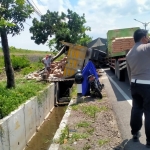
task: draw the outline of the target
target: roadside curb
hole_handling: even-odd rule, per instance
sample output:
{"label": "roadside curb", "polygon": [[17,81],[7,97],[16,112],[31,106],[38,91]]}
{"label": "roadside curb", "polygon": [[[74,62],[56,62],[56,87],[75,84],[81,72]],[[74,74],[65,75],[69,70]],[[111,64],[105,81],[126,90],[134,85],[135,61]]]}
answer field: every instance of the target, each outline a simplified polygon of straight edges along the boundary
{"label": "roadside curb", "polygon": [[53,141],[49,148],[48,150],[58,150],[59,148],[59,144],[56,144],[54,141],[57,141],[59,138],[61,134],[61,131],[66,127],[68,120],[69,117],[71,113],[71,110],[70,105],[72,105],[73,104],[75,100],[73,99],[72,98],[65,113],[63,117],[61,122],[60,123],[59,127],[56,132],[52,141]]}

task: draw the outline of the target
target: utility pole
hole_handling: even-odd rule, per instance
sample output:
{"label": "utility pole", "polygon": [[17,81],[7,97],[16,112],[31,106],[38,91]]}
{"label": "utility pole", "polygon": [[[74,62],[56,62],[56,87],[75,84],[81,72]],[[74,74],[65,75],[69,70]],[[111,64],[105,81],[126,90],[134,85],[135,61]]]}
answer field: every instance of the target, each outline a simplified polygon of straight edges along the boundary
{"label": "utility pole", "polygon": [[145,28],[146,31],[146,28],[150,22],[144,23],[136,19],[134,19],[134,20],[143,24]]}

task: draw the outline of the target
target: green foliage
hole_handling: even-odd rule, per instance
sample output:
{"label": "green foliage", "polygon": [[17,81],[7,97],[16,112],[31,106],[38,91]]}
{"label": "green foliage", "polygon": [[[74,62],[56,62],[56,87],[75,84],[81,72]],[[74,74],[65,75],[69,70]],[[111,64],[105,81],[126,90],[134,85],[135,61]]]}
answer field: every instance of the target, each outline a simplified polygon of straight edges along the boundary
{"label": "green foliage", "polygon": [[20,72],[22,75],[26,75],[37,70],[39,70],[43,68],[43,64],[40,62],[34,62],[33,64],[33,61],[31,65],[31,62],[29,67],[26,67],[20,70],[22,71]]}
{"label": "green foliage", "polygon": [[0,82],[0,114],[0,119],[6,116],[11,112],[16,109],[19,105],[25,102],[25,101],[38,94],[38,92],[44,89],[48,84],[44,84],[40,82],[37,82],[33,80],[18,79],[17,81],[16,79],[16,88],[10,89],[6,89],[5,86],[6,83],[3,81],[4,82]]}
{"label": "green foliage", "polygon": [[75,83],[72,87],[71,96],[71,98],[73,98],[77,97],[77,85]]}
{"label": "green foliage", "polygon": [[10,46],[10,54],[14,54],[15,53],[16,54],[17,53],[21,55],[27,55],[30,54],[28,55],[33,54],[35,55],[36,54],[43,54],[44,55],[49,54],[49,51],[34,51],[36,50],[32,51],[34,50],[23,49],[19,48],[15,48],[14,46]]}
{"label": "green foliage", "polygon": [[0,2],[1,6],[0,7],[0,25],[1,41],[3,49],[5,66],[6,69],[7,83],[6,87],[9,88],[14,88],[15,86],[15,81],[14,74],[13,70],[11,66],[10,54],[9,50],[7,34],[12,34],[12,36],[13,36],[20,33],[24,28],[24,27],[23,23],[25,22],[27,18],[29,18],[32,12],[33,12],[33,8],[24,1],[26,0],[4,0]]}
{"label": "green foliage", "polygon": [[90,31],[92,29],[89,27],[87,27],[84,25],[86,22],[84,13],[82,16],[80,16],[75,12],[72,11],[68,9],[68,13],[67,14],[63,13],[62,12],[60,16],[58,12],[51,12],[48,10],[46,14],[41,16],[41,21],[38,21],[35,17],[33,20],[33,25],[30,29],[30,32],[34,35],[32,35],[31,39],[35,41],[35,43],[40,44],[42,43],[43,44],[49,40],[47,39],[53,35],[56,37],[48,42],[48,44],[50,47],[56,44],[56,49],[59,50],[61,46],[61,45],[60,41],[64,41],[77,44],[86,45],[91,39],[87,34],[86,36],[86,31]]}
{"label": "green foliage", "polygon": [[84,139],[88,137],[89,136],[85,133],[83,134],[77,133],[73,133],[71,137],[69,137],[69,128],[67,125],[62,131],[58,142],[61,144],[63,144],[65,139],[69,140],[72,144],[75,140],[76,141],[80,139]]}
{"label": "green foliage", "polygon": [[98,143],[100,147],[109,142],[111,140],[107,139],[101,139],[97,141],[99,142]]}
{"label": "green foliage", "polygon": [[93,134],[94,130],[94,128],[92,127],[90,128],[88,128],[86,132],[91,135]]}
{"label": "green foliage", "polygon": [[83,150],[87,150],[91,149],[91,146],[87,144],[83,147]]}
{"label": "green foliage", "polygon": [[[65,56],[63,53],[62,55],[58,57],[55,61],[59,61],[63,59]],[[56,52],[55,56],[57,54]],[[54,53],[54,52],[53,51],[53,53]]]}
{"label": "green foliage", "polygon": [[12,55],[11,59],[12,65],[14,69],[14,70],[21,69],[27,67],[31,66],[30,65],[30,61],[25,57],[27,56],[18,56]]}
{"label": "green foliage", "polygon": [[104,107],[93,106],[95,105],[91,105],[87,106],[82,106],[82,109],[83,113],[84,113],[90,116],[90,117],[94,117],[94,119],[97,112],[106,111],[107,109],[107,108],[103,106]]}
{"label": "green foliage", "polygon": [[13,34],[11,35],[20,34],[18,33],[24,29],[24,28],[23,24],[27,18],[29,18],[31,13],[33,12],[33,8],[29,5],[26,2],[25,4],[25,0],[3,0],[1,3],[0,15],[1,17],[0,26],[1,26],[0,30],[4,30],[4,29],[6,30],[8,34]]}
{"label": "green foliage", "polygon": [[10,23],[7,21],[2,17],[1,16],[0,23],[0,28],[3,28],[3,26],[12,27],[16,25],[12,23]]}
{"label": "green foliage", "polygon": [[59,143],[62,144],[64,143],[64,139],[68,139],[69,137],[69,127],[67,125],[61,132],[60,138],[59,139]]}
{"label": "green foliage", "polygon": [[88,137],[88,134],[84,133],[80,134],[81,133],[73,133],[71,137],[71,141],[73,142],[79,140],[80,139],[84,139]]}
{"label": "green foliage", "polygon": [[67,146],[68,147],[63,147],[63,150],[76,150],[74,148]]}
{"label": "green foliage", "polygon": [[81,107],[77,104],[72,104],[74,105],[71,105],[72,110],[76,111]]}
{"label": "green foliage", "polygon": [[3,68],[4,66],[4,57],[2,56],[0,56],[0,68]]}
{"label": "green foliage", "polygon": [[50,49],[50,51],[54,51],[53,52],[57,51],[55,48],[56,43],[55,39],[51,39],[50,41],[49,39],[48,45]]}
{"label": "green foliage", "polygon": [[[35,51],[22,49],[18,49],[14,47],[10,47],[10,52],[12,60],[12,64],[15,69],[19,69],[20,70],[20,74],[25,75],[26,75],[37,70],[39,70],[43,68],[43,63],[42,65],[41,60],[46,54],[50,54],[48,52],[42,51]],[[4,66],[4,57],[2,56],[0,56],[0,74],[3,70]],[[39,56],[39,60],[37,61],[29,61],[28,54],[30,57],[34,57],[35,55],[36,53],[38,58]],[[21,55],[23,54],[24,56]]]}
{"label": "green foliage", "polygon": [[83,121],[77,124],[77,126],[78,128],[83,127],[87,128],[88,127],[91,125],[87,122],[85,121]]}

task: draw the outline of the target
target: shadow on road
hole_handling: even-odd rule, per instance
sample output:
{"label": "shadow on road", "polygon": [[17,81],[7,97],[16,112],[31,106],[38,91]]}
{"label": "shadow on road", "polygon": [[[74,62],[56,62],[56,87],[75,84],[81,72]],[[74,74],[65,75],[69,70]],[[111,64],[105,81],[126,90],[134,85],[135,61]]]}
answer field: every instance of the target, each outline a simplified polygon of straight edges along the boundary
{"label": "shadow on road", "polygon": [[[126,77],[124,82],[118,81],[118,80],[115,75],[113,71],[111,71],[108,69],[106,69],[105,72],[107,75],[108,76],[117,84],[122,91],[128,95],[129,95],[130,98],[130,85],[127,73],[125,70],[125,72],[126,76],[125,74]],[[116,87],[109,78],[108,78],[112,88],[117,99],[117,101],[126,101],[126,100],[123,96],[123,94],[122,96]]]}
{"label": "shadow on road", "polygon": [[126,139],[127,140],[124,140],[121,144],[114,148],[114,150],[148,150],[148,148],[145,148],[147,147],[143,144],[139,142],[141,141],[137,142],[133,142],[133,141],[131,138],[130,140]]}

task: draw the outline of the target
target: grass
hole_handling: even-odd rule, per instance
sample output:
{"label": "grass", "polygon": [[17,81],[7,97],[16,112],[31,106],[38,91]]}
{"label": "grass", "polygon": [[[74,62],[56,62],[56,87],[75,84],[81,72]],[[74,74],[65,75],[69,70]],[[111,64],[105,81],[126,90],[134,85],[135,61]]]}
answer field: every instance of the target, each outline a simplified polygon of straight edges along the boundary
{"label": "grass", "polygon": [[[43,68],[43,65],[40,61],[40,60],[36,62],[29,60],[27,56],[15,56],[13,55],[11,59],[12,65],[15,71],[18,71],[19,74],[24,75],[28,74],[35,71],[39,70]],[[4,73],[4,59],[1,55],[0,57],[0,75],[3,71]]]}
{"label": "grass", "polygon": [[0,68],[3,68],[4,66],[4,60],[3,56],[0,56]]}
{"label": "grass", "polygon": [[82,109],[81,109],[83,112],[84,113],[91,117],[94,117],[94,119],[97,112],[106,111],[108,108],[104,106],[100,107],[92,105],[88,105],[90,106],[82,106]]}
{"label": "grass", "polygon": [[68,139],[69,137],[69,127],[67,125],[61,132],[60,138],[59,138],[58,142],[61,144],[63,144],[65,139]]}
{"label": "grass", "polygon": [[[88,137],[88,134],[86,133],[81,133],[83,134],[77,133],[73,133],[71,137],[69,137],[69,128],[67,125],[62,131],[60,137],[58,141],[58,143],[63,144],[64,144],[65,141],[69,142],[68,141],[72,143],[75,141],[79,140],[80,139],[84,139]],[[56,142],[57,144],[57,141]]]}
{"label": "grass", "polygon": [[97,141],[99,142],[98,143],[100,147],[109,142],[111,140],[107,139],[101,139]]}
{"label": "grass", "polygon": [[83,112],[84,113],[91,117],[95,117],[95,115],[98,111],[99,113],[99,107],[92,105],[88,105],[90,106],[83,106],[82,110]]}
{"label": "grass", "polygon": [[107,111],[108,109],[108,107],[104,106],[100,107],[99,109],[100,113],[102,111]]}
{"label": "grass", "polygon": [[78,128],[82,127],[86,128],[90,126],[90,124],[89,123],[85,121],[82,121],[78,123],[77,126]]}
{"label": "grass", "polygon": [[92,147],[90,145],[86,144],[83,148],[83,150],[88,150]]}
{"label": "grass", "polygon": [[[55,54],[49,51],[39,51],[33,50],[14,48],[16,47],[11,46],[10,49],[10,56],[12,60],[13,56],[19,57],[23,57],[24,56],[28,58],[28,56],[38,56],[39,58],[40,59],[44,57],[46,55],[51,53],[54,57]],[[42,65],[43,68],[43,64],[40,62],[41,63],[31,61],[30,67],[27,67],[26,70],[28,69],[28,71],[31,67],[31,71],[35,71],[39,66],[41,68],[40,64],[41,65]],[[2,48],[0,48],[0,69],[2,68],[4,67],[4,60]],[[65,56],[60,56],[57,60],[61,59],[61,58]],[[23,71],[23,74],[25,74],[24,72],[26,71]],[[2,71],[0,70],[0,74]]]}
{"label": "grass", "polygon": [[66,146],[68,147],[63,147],[63,150],[76,150],[72,148],[73,147]]}
{"label": "grass", "polygon": [[95,118],[96,117],[96,113],[99,112],[106,111],[109,109],[105,106],[100,107],[93,105],[86,106],[84,105],[72,104],[74,105],[71,105],[72,110],[76,111],[80,110],[84,113],[91,117]]}
{"label": "grass", "polygon": [[[12,46],[9,47],[10,51],[10,54],[25,54],[29,55],[30,54],[35,54],[33,55],[38,54],[45,54],[43,55],[48,54],[51,52],[49,51],[35,50],[30,50],[26,49],[16,48]],[[2,48],[0,48],[0,54],[2,54]]]}
{"label": "grass", "polygon": [[80,105],[76,104],[72,104],[74,105],[71,105],[72,110],[77,111],[80,107]]}
{"label": "grass", "polygon": [[80,139],[84,139],[88,137],[88,134],[86,133],[81,133],[83,134],[79,133],[73,133],[71,137],[71,141],[73,142],[79,140]]}
{"label": "grass", "polygon": [[91,127],[87,129],[86,132],[91,135],[93,134],[94,130],[94,129],[95,128]]}
{"label": "grass", "polygon": [[71,98],[73,98],[77,97],[77,85],[75,83],[72,87],[71,96]]}
{"label": "grass", "polygon": [[[41,58],[46,55],[52,53],[53,56],[55,54],[49,51],[36,51],[25,49],[19,49],[14,47],[10,47],[10,56],[12,65],[15,71],[15,76],[16,88],[14,89],[7,89],[5,88],[7,84],[6,83],[5,78],[2,78],[4,79],[0,81],[0,119],[1,119],[6,116],[11,112],[16,109],[23,103],[25,102],[32,97],[37,95],[38,96],[39,91],[43,90],[48,84],[40,82],[32,81],[34,80],[30,80],[20,79],[22,78],[26,75],[30,73],[41,69],[44,67],[42,63],[41,62]],[[2,48],[0,48],[0,73],[1,75],[7,77],[5,76],[4,63],[4,58]],[[62,55],[61,58],[63,57]]]}
{"label": "grass", "polygon": [[27,100],[34,96],[38,95],[39,91],[43,90],[45,88],[49,85],[48,83],[36,82],[35,80],[17,79],[16,80],[16,88],[10,89],[5,89],[6,81],[4,81],[0,82],[0,115],[0,119],[1,119],[9,114],[9,113],[18,108],[18,106],[19,106]]}

